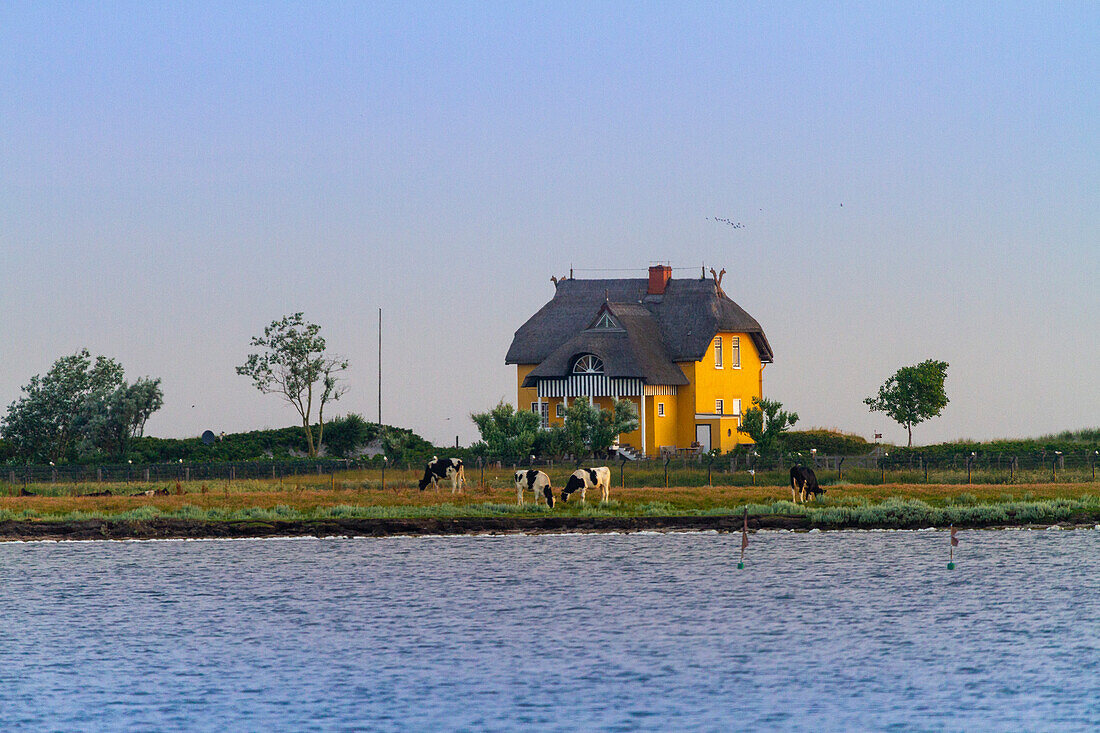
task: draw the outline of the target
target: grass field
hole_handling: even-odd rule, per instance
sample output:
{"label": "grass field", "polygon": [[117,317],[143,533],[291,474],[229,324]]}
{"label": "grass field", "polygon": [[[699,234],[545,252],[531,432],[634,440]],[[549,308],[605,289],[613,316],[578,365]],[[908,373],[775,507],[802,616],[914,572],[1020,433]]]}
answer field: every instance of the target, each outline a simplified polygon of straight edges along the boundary
{"label": "grass field", "polygon": [[[760,485],[611,488],[611,502],[601,505],[591,491],[585,507],[574,499],[551,510],[527,497],[525,507],[517,506],[510,470],[486,472],[484,485],[473,475],[465,490],[453,495],[448,486],[422,492],[416,488],[416,477],[408,472],[388,472],[383,490],[380,472],[361,471],[278,480],[88,484],[39,483],[24,487],[33,496],[17,496],[24,486],[0,485],[0,520],[74,521],[88,518],[134,520],[162,517],[203,520],[297,520],[336,517],[390,518],[535,516],[551,513],[564,516],[738,515],[747,507],[751,514],[801,514],[824,526],[851,526],[926,521],[932,524],[1060,521],[1068,517],[1100,517],[1100,484],[1090,482],[964,485],[909,483],[865,484],[826,482],[827,493],[809,507],[791,504],[790,488],[779,483],[780,476],[757,476]],[[565,471],[552,476],[556,487],[564,485]],[[111,496],[86,496],[109,491]]]}

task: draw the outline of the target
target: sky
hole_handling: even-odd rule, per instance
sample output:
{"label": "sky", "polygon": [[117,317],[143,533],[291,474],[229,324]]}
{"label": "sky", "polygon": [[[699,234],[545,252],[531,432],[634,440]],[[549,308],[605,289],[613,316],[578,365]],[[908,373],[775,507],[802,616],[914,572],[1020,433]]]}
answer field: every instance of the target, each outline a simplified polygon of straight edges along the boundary
{"label": "sky", "polygon": [[764,374],[764,393],[799,413],[798,428],[826,427],[903,442],[905,430],[862,404],[897,368],[932,358],[949,362],[946,410],[914,431],[915,442],[1031,436],[1100,425],[1100,7],[1094,2],[990,3],[91,3],[7,2],[0,12],[0,409],[58,358],[82,348],[120,360],[128,378],[161,377],[166,401],[145,432],[171,438],[294,425],[294,410],[235,373],[266,324],[297,310],[322,327],[330,351],[350,359],[345,395],[328,413],[378,417],[378,308],[382,308],[382,419],[442,444],[477,439],[469,414],[515,398],[515,368],[503,362],[514,331],[553,295],[553,275],[641,277],[652,262],[672,263],[675,277],[698,277],[700,265],[727,270],[723,290],[760,322],[776,355]]}

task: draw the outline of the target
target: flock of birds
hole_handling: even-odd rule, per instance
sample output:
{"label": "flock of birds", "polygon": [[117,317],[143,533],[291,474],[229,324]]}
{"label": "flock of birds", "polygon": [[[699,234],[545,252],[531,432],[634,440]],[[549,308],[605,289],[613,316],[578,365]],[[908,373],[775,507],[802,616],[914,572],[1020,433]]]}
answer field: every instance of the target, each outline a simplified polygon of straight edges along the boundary
{"label": "flock of birds", "polygon": [[[728,218],[714,217],[704,217],[708,220],[710,220],[727,225],[735,229],[742,229],[746,228],[742,222],[738,221],[734,221]],[[843,208],[843,203],[840,203],[838,207]],[[759,210],[763,212],[763,209]]]}

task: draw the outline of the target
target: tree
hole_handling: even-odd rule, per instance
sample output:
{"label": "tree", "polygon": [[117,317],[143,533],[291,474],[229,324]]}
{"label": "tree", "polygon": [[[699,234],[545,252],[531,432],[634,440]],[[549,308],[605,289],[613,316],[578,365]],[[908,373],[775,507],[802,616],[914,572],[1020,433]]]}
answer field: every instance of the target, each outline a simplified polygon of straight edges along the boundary
{"label": "tree", "polygon": [[753,407],[744,412],[738,431],[748,435],[762,452],[776,448],[781,435],[796,423],[799,418],[797,413],[782,410],[782,403],[775,400],[753,397]]}
{"label": "tree", "polygon": [[610,411],[590,404],[586,400],[577,399],[566,410],[565,423],[561,430],[561,445],[565,451],[575,456],[590,453],[606,451],[621,433],[627,433],[636,430],[639,424],[637,410],[630,400],[617,400]]}
{"label": "tree", "polygon": [[479,430],[482,439],[481,443],[473,446],[475,452],[482,452],[487,456],[502,459],[507,458],[524,457],[530,454],[537,441],[540,427],[540,416],[531,411],[517,410],[511,405],[502,401],[489,412],[471,414],[471,418]]}
{"label": "tree", "polygon": [[326,429],[328,453],[334,456],[346,458],[350,457],[358,447],[365,445],[370,441],[372,430],[370,425],[361,415],[354,413],[349,413],[345,416],[330,420]]}
{"label": "tree", "polygon": [[[265,394],[277,394],[293,406],[300,416],[310,458],[315,458],[322,444],[324,425],[323,411],[326,404],[339,399],[347,390],[340,385],[340,374],[348,368],[349,362],[343,358],[326,355],[326,341],[320,334],[320,326],[305,321],[301,311],[274,321],[264,329],[263,336],[252,338],[250,345],[264,350],[250,354],[243,365],[235,368],[238,374],[252,379],[255,387]],[[317,439],[315,443],[311,425],[314,402],[318,405]]]}
{"label": "tree", "polygon": [[611,411],[600,408],[598,421],[590,429],[590,448],[595,452],[608,450],[617,440],[620,434],[632,432],[638,429],[639,423],[637,409],[632,401],[620,399],[615,402]]}
{"label": "tree", "polygon": [[944,387],[948,363],[929,359],[917,365],[902,367],[881,386],[877,395],[863,399],[872,412],[883,411],[893,420],[906,428],[908,435],[908,446],[912,447],[912,426],[939,415],[949,402]]}
{"label": "tree", "polygon": [[99,451],[113,457],[122,458],[128,453],[133,439],[143,434],[144,426],[151,415],[163,406],[163,395],[159,379],[142,378],[129,385],[124,382],[111,392],[94,392],[86,397],[76,424],[83,438],[82,447],[85,452]]}
{"label": "tree", "polygon": [[58,359],[44,376],[35,375],[23,389],[24,395],[10,405],[0,428],[0,434],[10,443],[15,454],[26,460],[62,462],[76,457],[82,437],[78,428],[88,401],[101,399],[123,385],[123,367],[114,360],[99,355],[93,360],[87,348],[75,354]]}

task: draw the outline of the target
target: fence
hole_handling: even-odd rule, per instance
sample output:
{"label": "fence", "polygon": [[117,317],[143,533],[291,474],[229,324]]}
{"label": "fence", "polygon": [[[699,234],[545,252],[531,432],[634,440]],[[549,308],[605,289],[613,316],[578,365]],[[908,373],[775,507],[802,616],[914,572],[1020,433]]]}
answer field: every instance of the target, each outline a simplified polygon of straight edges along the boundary
{"label": "fence", "polygon": [[786,485],[788,469],[796,464],[813,467],[821,481],[871,484],[892,483],[984,484],[1001,483],[1095,482],[1100,456],[1095,450],[1069,453],[1047,452],[1009,456],[1004,455],[935,457],[916,454],[892,456],[885,452],[856,456],[815,454],[794,454],[760,455],[751,452],[713,456],[705,454],[688,457],[670,457],[633,460],[586,461],[582,462],[525,458],[484,462],[484,466],[566,471],[585,465],[608,465],[614,467],[615,483],[626,486],[667,486],[767,484]]}
{"label": "fence", "polygon": [[183,481],[253,479],[277,479],[303,475],[325,475],[358,467],[358,461],[339,459],[322,459],[318,460],[218,462],[203,463],[113,464],[91,465],[74,464],[6,466],[0,468],[0,479],[12,484],[73,483],[105,483]]}
{"label": "fence", "polygon": [[[778,454],[766,456],[749,453],[626,460],[583,461],[523,458],[467,461],[467,480],[472,483],[510,485],[512,470],[535,468],[549,472],[556,481],[579,466],[607,465],[612,468],[615,485],[643,487],[721,485],[786,485],[788,469],[794,465],[813,466],[823,484],[845,482],[865,484],[904,483],[969,484],[1072,482],[1094,482],[1100,453],[1083,451],[1070,453],[1047,452],[1012,456],[1008,455],[929,457],[912,453],[896,457],[885,453],[860,456]],[[338,472],[363,471],[362,486],[369,489],[382,484],[378,479],[384,464],[378,459],[323,459],[311,460],[85,465],[80,464],[0,466],[0,483],[8,483],[10,492],[18,493],[15,487],[34,484],[149,483],[184,481],[223,481],[332,476]],[[424,469],[418,460],[387,463],[391,487],[413,485]]]}

